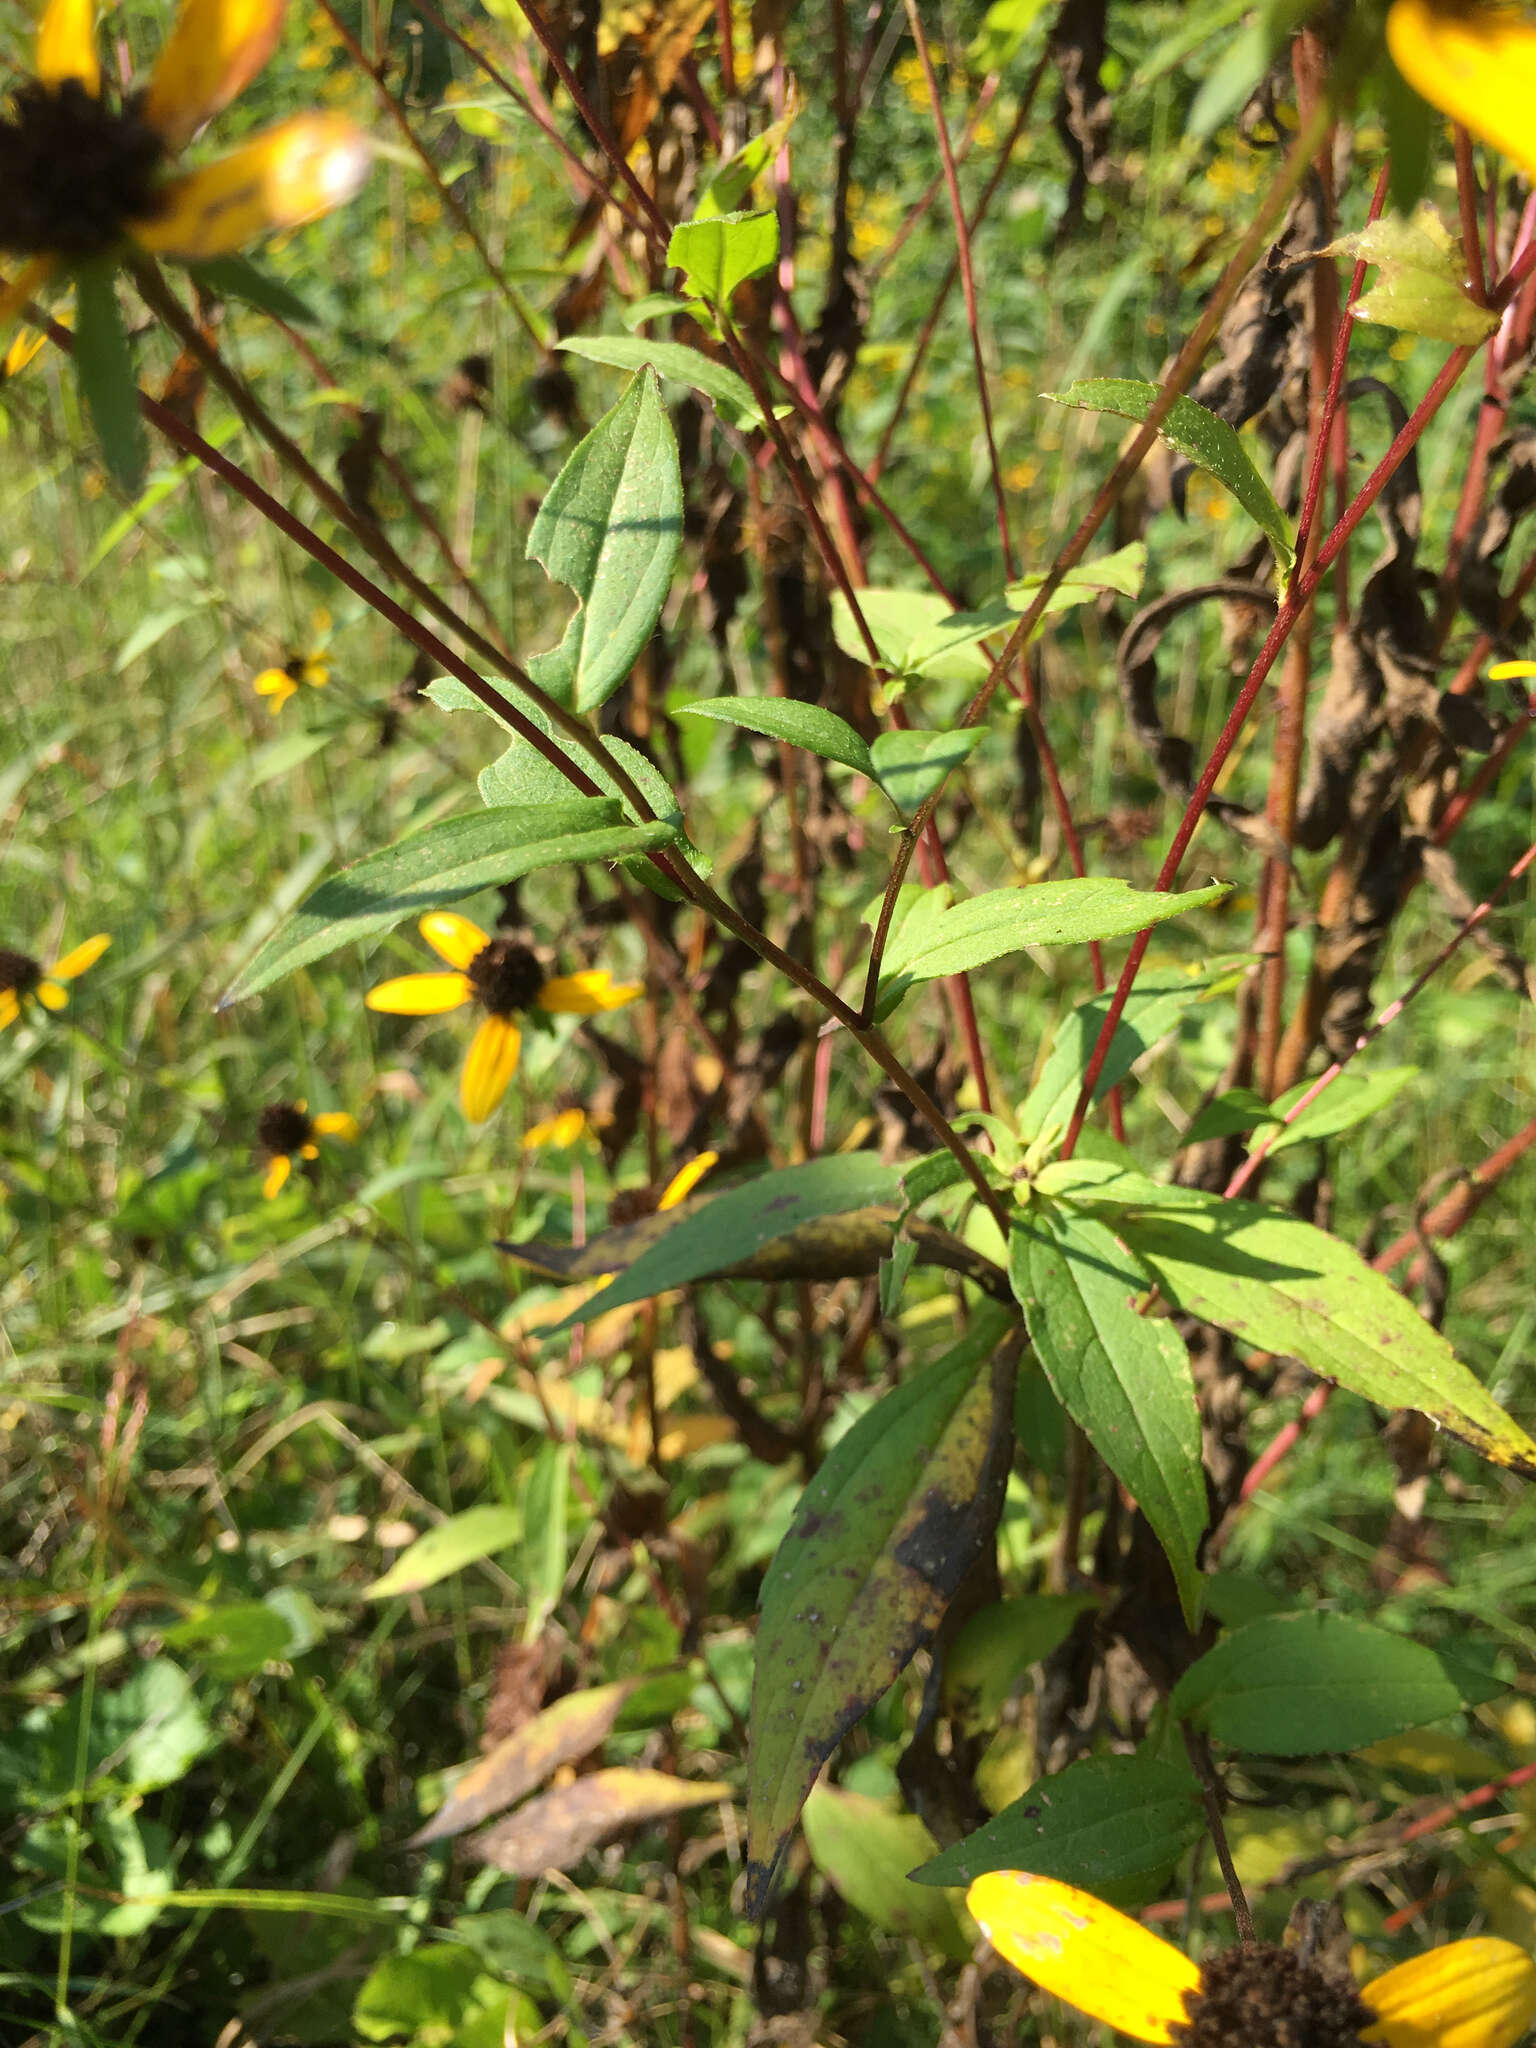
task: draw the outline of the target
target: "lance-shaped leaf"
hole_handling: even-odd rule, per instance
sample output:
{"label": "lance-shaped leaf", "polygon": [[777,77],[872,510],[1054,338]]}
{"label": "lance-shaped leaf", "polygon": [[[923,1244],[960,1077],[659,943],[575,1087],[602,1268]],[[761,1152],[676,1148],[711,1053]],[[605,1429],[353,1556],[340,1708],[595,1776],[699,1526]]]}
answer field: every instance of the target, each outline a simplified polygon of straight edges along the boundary
{"label": "lance-shaped leaf", "polygon": [[106,257],[81,265],[77,271],[74,359],[76,377],[111,477],[125,492],[137,493],[147,458],[147,442],[138,404],[139,393],[128,339],[116,290],[114,265]]}
{"label": "lance-shaped leaf", "polygon": [[[1227,488],[1268,537],[1283,571],[1294,565],[1295,553],[1290,526],[1233,427],[1187,396],[1179,397],[1157,430],[1168,444]],[[1077,381],[1064,392],[1041,394],[1055,402],[1078,409],[1114,414],[1138,422],[1145,422],[1160,394],[1157,385],[1137,380],[1112,378]]]}
{"label": "lance-shaped leaf", "polygon": [[1070,1883],[1120,1906],[1140,1904],[1153,1894],[1204,1829],[1201,1790],[1188,1767],[1138,1755],[1087,1758],[1037,1782],[983,1826],[912,1873],[918,1882],[939,1885],[968,1884],[987,1871],[1016,1869]]}
{"label": "lance-shaped leaf", "polygon": [[877,1016],[886,1016],[913,984],[964,972],[1030,946],[1078,943],[1127,935],[1217,902],[1227,893],[1223,885],[1176,894],[1137,890],[1117,877],[1088,877],[987,892],[945,908],[934,891],[895,930],[884,957]]}
{"label": "lance-shaped leaf", "polygon": [[552,1868],[569,1871],[592,1849],[613,1838],[688,1809],[731,1798],[731,1788],[726,1784],[685,1780],[652,1770],[619,1767],[600,1770],[537,1798],[471,1840],[468,1846],[475,1858],[511,1876],[533,1878]]}
{"label": "lance-shaped leaf", "polygon": [[[803,1226],[897,1200],[901,1170],[871,1153],[847,1153],[809,1161],[763,1175],[724,1194],[684,1205],[655,1220],[667,1226],[609,1285],[594,1295],[559,1327],[565,1329],[607,1311],[740,1265],[774,1241],[797,1233]],[[880,1255],[890,1246],[888,1225]]]}
{"label": "lance-shaped leaf", "polygon": [[775,738],[847,766],[873,778],[876,772],[868,745],[844,719],[821,707],[785,697],[735,697],[699,701],[678,707],[682,712],[731,724]]}
{"label": "lance-shaped leaf", "polygon": [[1185,1343],[1167,1319],[1138,1315],[1135,1303],[1147,1286],[1145,1275],[1107,1227],[1096,1219],[1037,1198],[1015,1223],[1010,1238],[1010,1273],[1038,1358],[1055,1395],[1138,1505],[1168,1556],[1186,1619],[1193,1628],[1198,1622],[1199,1582],[1195,1551],[1207,1522],[1207,1497],[1201,1458],[1201,1430],[1194,1384]]}
{"label": "lance-shaped leaf", "polygon": [[805,1491],[764,1583],[757,1643],[749,1751],[748,1910],[762,1912],[798,1815],[822,1764],[938,1625],[951,1596],[995,1530],[1011,1448],[1016,1323],[1005,1310],[984,1304],[960,1345],[882,1398],[841,1438]]}
{"label": "lance-shaped leaf", "polygon": [[654,340],[634,335],[617,336],[570,336],[556,343],[557,348],[606,366],[632,370],[650,367],[665,378],[688,386],[710,398],[734,424],[750,427],[760,425],[763,418],[749,386],[733,369],[685,343]]}
{"label": "lance-shaped leaf", "polygon": [[1174,1712],[1222,1741],[1257,1754],[1292,1756],[1353,1750],[1403,1730],[1433,1722],[1494,1697],[1505,1687],[1485,1674],[1456,1664],[1409,1638],[1334,1612],[1268,1615],[1238,1629],[1184,1672],[1170,1699]]}
{"label": "lance-shaped leaf", "polygon": [[574,590],[578,607],[558,648],[529,661],[530,674],[549,694],[581,711],[600,706],[625,681],[656,625],[667,596],[681,540],[683,501],[677,446],[654,371],[646,370],[635,377],[622,397],[573,451],[545,498],[528,536],[527,552],[550,576]]}
{"label": "lance-shaped leaf", "polygon": [[1389,1409],[1416,1409],[1493,1462],[1536,1477],[1536,1444],[1505,1414],[1436,1329],[1349,1245],[1321,1230],[1262,1205],[1181,1189],[1175,1206],[1119,1213],[1115,1228],[1175,1305],[1263,1350],[1297,1358],[1310,1369]]}
{"label": "lance-shaped leaf", "polygon": [[417,1847],[460,1834],[521,1799],[563,1765],[586,1757],[606,1739],[639,1679],[630,1678],[568,1695],[534,1716],[461,1773],[441,1809],[409,1840],[407,1847]]}
{"label": "lance-shaped leaf", "polygon": [[670,823],[627,824],[615,799],[583,798],[556,804],[505,806],[439,822],[349,866],[324,883],[271,936],[221,999],[220,1008],[254,994],[284,975],[346,944],[390,929],[400,921],[550,865],[612,858],[674,843],[677,833]]}
{"label": "lance-shaped leaf", "polygon": [[957,1961],[968,1958],[974,1946],[974,1929],[963,1926],[955,1902],[945,1891],[914,1882],[908,1874],[914,1865],[931,1857],[935,1846],[931,1833],[917,1815],[899,1812],[875,1797],[824,1784],[814,1787],[806,1803],[802,1826],[812,1861],[843,1899],[877,1928],[920,1941],[927,1948],[937,1948]]}
{"label": "lance-shaped leaf", "polygon": [[424,1589],[513,1544],[521,1533],[522,1517],[515,1508],[486,1504],[449,1517],[409,1545],[388,1571],[366,1588],[364,1597],[375,1600],[396,1597]]}

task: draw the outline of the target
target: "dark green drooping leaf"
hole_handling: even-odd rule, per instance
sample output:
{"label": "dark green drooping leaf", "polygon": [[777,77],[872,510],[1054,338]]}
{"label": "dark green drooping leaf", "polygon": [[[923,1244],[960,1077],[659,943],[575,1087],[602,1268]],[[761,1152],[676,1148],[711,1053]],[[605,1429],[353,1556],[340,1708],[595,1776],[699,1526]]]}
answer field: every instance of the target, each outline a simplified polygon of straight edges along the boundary
{"label": "dark green drooping leaf", "polygon": [[822,1764],[936,1627],[957,1585],[993,1535],[1010,1454],[1015,1323],[1005,1310],[985,1304],[975,1314],[971,1331],[953,1350],[884,1396],[841,1438],[805,1491],[764,1583],[749,1737],[748,1907],[762,1912],[792,1829]]}
{"label": "dark green drooping leaf", "polygon": [[139,410],[139,393],[128,339],[115,287],[115,264],[103,257],[80,266],[76,274],[76,315],[74,361],[77,381],[94,428],[108,473],[123,491],[138,492],[147,459],[147,442]]}
{"label": "dark green drooping leaf", "polygon": [[785,697],[735,697],[699,701],[677,707],[681,712],[735,725],[781,740],[874,778],[876,771],[869,747],[846,721],[826,709]]}
{"label": "dark green drooping leaf", "polygon": [[778,218],[773,209],[720,215],[681,224],[672,231],[667,252],[668,262],[685,272],[686,290],[718,307],[726,307],[739,284],[771,268],[778,257]]}
{"label": "dark green drooping leaf", "polygon": [[626,679],[652,633],[667,596],[681,541],[683,498],[676,443],[654,371],[639,372],[622,397],[573,451],[545,498],[528,536],[527,555],[577,595],[577,609],[558,648],[527,663],[536,682],[559,701],[582,711],[600,706]]}
{"label": "dark green drooping leaf", "polygon": [[[1175,402],[1158,431],[1171,447],[1214,477],[1228,489],[1269,538],[1281,568],[1288,571],[1296,559],[1289,523],[1231,425],[1186,396]],[[1055,402],[1089,411],[1110,413],[1144,423],[1160,393],[1156,385],[1138,380],[1110,378],[1076,382],[1066,392],[1042,394]]]}
{"label": "dark green drooping leaf", "polygon": [[803,1830],[812,1861],[844,1900],[878,1929],[913,1939],[958,1961],[968,1957],[974,1945],[974,1930],[967,1933],[946,1891],[914,1883],[908,1873],[933,1853],[934,1841],[921,1819],[867,1795],[823,1784],[815,1786],[805,1804]]}
{"label": "dark green drooping leaf", "polygon": [[963,765],[985,734],[980,726],[947,731],[893,730],[879,734],[870,747],[873,768],[883,790],[900,813],[909,818],[941,787],[949,774]]}
{"label": "dark green drooping leaf", "polygon": [[246,303],[290,325],[317,325],[317,317],[307,303],[280,280],[270,275],[247,257],[235,255],[188,266],[188,275],[200,288],[213,297]]}
{"label": "dark green drooping leaf", "polygon": [[1291,1756],[1348,1751],[1494,1698],[1504,1686],[1467,1667],[1454,1666],[1422,1644],[1339,1613],[1305,1612],[1266,1616],[1242,1626],[1187,1670],[1171,1694],[1174,1711],[1217,1739],[1257,1754]]}
{"label": "dark green drooping leaf", "polygon": [[1136,1299],[1146,1288],[1146,1277],[1112,1232],[1095,1219],[1038,1198],[1015,1223],[1010,1238],[1010,1275],[1038,1357],[1055,1395],[1139,1506],[1167,1555],[1187,1621],[1193,1628],[1199,1619],[1199,1578],[1195,1554],[1208,1516],[1197,1399],[1185,1343],[1167,1319],[1137,1314]]}
{"label": "dark green drooping leaf", "polygon": [[562,1330],[615,1308],[739,1265],[764,1246],[820,1219],[895,1201],[899,1193],[900,1169],[869,1152],[832,1155],[770,1172],[723,1194],[687,1205],[656,1220],[669,1225],[627,1268],[561,1325]]}
{"label": "dark green drooping leaf", "polygon": [[420,914],[546,866],[608,859],[674,843],[675,831],[668,823],[624,824],[616,800],[583,797],[559,804],[508,807],[445,820],[348,866],[325,883],[270,937],[220,1001],[222,1007],[256,993],[284,975],[348,943],[389,929],[409,915]]}
{"label": "dark green drooping leaf", "polygon": [[556,343],[558,348],[597,363],[633,371],[649,366],[665,378],[699,391],[717,404],[735,424],[749,427],[761,424],[762,415],[749,386],[733,369],[687,344],[629,336],[570,336]]}
{"label": "dark green drooping leaf", "polygon": [[913,1873],[916,1881],[940,1885],[968,1884],[987,1871],[1014,1869],[1059,1879],[1123,1907],[1137,1905],[1154,1895],[1203,1830],[1204,1816],[1200,1787],[1187,1767],[1137,1755],[1088,1758],[1038,1782],[976,1831]]}
{"label": "dark green drooping leaf", "polygon": [[1136,890],[1116,877],[1091,877],[988,892],[947,908],[934,891],[896,928],[885,955],[877,1014],[884,1017],[913,984],[964,972],[1033,945],[1062,945],[1127,935],[1217,902],[1227,893],[1223,885],[1176,894]]}

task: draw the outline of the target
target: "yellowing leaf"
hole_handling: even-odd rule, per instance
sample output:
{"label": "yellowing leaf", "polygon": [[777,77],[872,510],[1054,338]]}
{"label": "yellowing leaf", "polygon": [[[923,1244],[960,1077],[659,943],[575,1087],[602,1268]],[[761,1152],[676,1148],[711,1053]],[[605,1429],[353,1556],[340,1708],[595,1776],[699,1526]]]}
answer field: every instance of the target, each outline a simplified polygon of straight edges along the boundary
{"label": "yellowing leaf", "polygon": [[1378,267],[1378,279],[1356,304],[1357,317],[1456,345],[1476,345],[1496,328],[1499,316],[1474,302],[1467,289],[1462,248],[1430,206],[1422,206],[1410,220],[1387,214],[1357,233],[1340,238],[1323,253],[1349,255]]}

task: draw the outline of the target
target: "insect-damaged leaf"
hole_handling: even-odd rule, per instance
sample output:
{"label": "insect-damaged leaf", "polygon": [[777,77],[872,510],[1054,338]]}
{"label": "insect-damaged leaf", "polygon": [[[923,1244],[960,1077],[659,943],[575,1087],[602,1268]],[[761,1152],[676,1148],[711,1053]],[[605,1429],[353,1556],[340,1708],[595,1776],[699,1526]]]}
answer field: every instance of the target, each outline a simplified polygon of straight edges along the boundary
{"label": "insect-damaged leaf", "polygon": [[477,1859],[515,1877],[536,1877],[549,1868],[569,1870],[593,1848],[623,1833],[690,1808],[729,1799],[732,1788],[722,1783],[685,1780],[652,1770],[618,1767],[598,1771],[539,1797],[473,1839],[468,1846]]}
{"label": "insect-damaged leaf", "polygon": [[577,609],[558,648],[530,660],[528,667],[538,684],[562,702],[584,711],[600,705],[625,681],[651,634],[666,598],[681,541],[683,502],[677,447],[654,370],[639,372],[617,403],[575,449],[547,494],[528,536],[527,554],[577,595]]}
{"label": "insect-damaged leaf", "polygon": [[456,1782],[443,1806],[411,1839],[407,1847],[417,1847],[461,1833],[525,1796],[564,1764],[588,1755],[606,1739],[638,1680],[630,1679],[567,1695],[529,1720],[471,1765]]}
{"label": "insect-damaged leaf", "polygon": [[959,1346],[884,1397],[839,1441],[805,1492],[764,1583],[756,1653],[749,1754],[748,1911],[762,1912],[792,1829],[823,1762],[936,1628],[950,1597],[995,1529],[1011,1448],[1017,1323],[1006,1311],[986,1303]]}

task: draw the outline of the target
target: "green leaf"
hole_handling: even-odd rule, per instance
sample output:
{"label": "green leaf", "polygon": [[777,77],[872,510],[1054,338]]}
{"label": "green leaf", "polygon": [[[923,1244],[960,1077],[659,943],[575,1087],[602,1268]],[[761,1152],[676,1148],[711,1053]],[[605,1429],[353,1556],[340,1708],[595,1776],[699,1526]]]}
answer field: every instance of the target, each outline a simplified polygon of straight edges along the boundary
{"label": "green leaf", "polygon": [[[0,1787],[11,1804],[48,1804],[69,1799],[81,1779],[100,1793],[104,1774],[111,1790],[135,1798],[177,1782],[217,1742],[184,1670],[170,1658],[157,1657],[138,1667],[121,1686],[97,1690],[90,1700],[79,1690],[59,1705],[32,1709],[0,1741]],[[82,1718],[89,1705],[89,1726],[82,1736]]]}
{"label": "green leaf", "polygon": [[163,1640],[169,1647],[185,1651],[210,1677],[229,1682],[260,1672],[266,1663],[287,1657],[293,1638],[289,1621],[277,1607],[262,1600],[225,1603],[163,1630]]}
{"label": "green leaf", "polygon": [[1390,200],[1398,215],[1408,215],[1420,200],[1428,184],[1434,137],[1439,131],[1441,118],[1410,85],[1383,52],[1371,82],[1382,113],[1389,156]]}
{"label": "green leaf", "polygon": [[1065,1642],[1081,1615],[1098,1607],[1098,1599],[1088,1594],[1058,1595],[1037,1594],[991,1603],[970,1617],[953,1638],[944,1661],[942,1691],[944,1710],[972,1731],[992,1726],[1027,1671]]}
{"label": "green leaf", "polygon": [[733,696],[684,704],[675,708],[682,713],[706,717],[768,735],[849,767],[874,779],[877,771],[869,749],[855,730],[837,715],[821,707],[782,697],[751,697]]}
{"label": "green leaf", "polygon": [[[1178,452],[1213,476],[1231,492],[1270,540],[1282,570],[1290,570],[1296,558],[1289,523],[1247,453],[1235,429],[1186,395],[1177,399],[1159,428],[1162,438]],[[1066,392],[1041,394],[1053,401],[1079,409],[1110,413],[1144,423],[1160,394],[1157,385],[1130,379],[1094,379],[1074,383]]]}
{"label": "green leaf", "polygon": [[676,443],[653,370],[639,372],[622,397],[573,451],[545,498],[528,536],[527,555],[577,595],[577,609],[558,648],[528,661],[534,681],[558,700],[582,711],[600,706],[624,683],[653,632],[669,590],[681,540],[683,499]]}
{"label": "green leaf", "polygon": [[1091,877],[987,892],[952,906],[908,916],[892,936],[883,964],[878,1016],[887,1015],[911,985],[966,971],[1032,945],[1054,946],[1127,935],[1218,902],[1227,892],[1225,884],[1178,894],[1138,891],[1116,877]]}
{"label": "green leaf", "polygon": [[677,1220],[617,1277],[558,1327],[562,1330],[623,1305],[722,1271],[748,1258],[766,1244],[821,1218],[896,1200],[901,1170],[870,1152],[854,1152],[815,1159],[764,1174],[728,1192],[675,1212]]}
{"label": "green leaf", "polygon": [[1003,70],[1012,63],[1035,21],[1044,10],[1048,0],[991,0],[980,29],[969,47],[968,53],[975,75]]}
{"label": "green leaf", "polygon": [[941,788],[950,773],[964,764],[983,737],[985,730],[981,725],[946,731],[899,729],[878,734],[870,749],[873,769],[882,788],[901,815],[911,817],[929,797]]}
{"label": "green leaf", "polygon": [[1036,1783],[984,1825],[913,1873],[918,1883],[948,1885],[967,1884],[990,1870],[1020,1870],[1070,1883],[1121,1907],[1139,1905],[1154,1895],[1203,1830],[1204,1812],[1199,1786],[1189,1769],[1138,1754],[1086,1758]]}
{"label": "green leaf", "polygon": [[1152,1187],[1120,1169],[1094,1174],[1095,1162],[1076,1162],[1073,1177],[1048,1169],[1035,1183],[1080,1204],[1103,1203],[1116,1215],[1115,1229],[1177,1308],[1229,1331],[1254,1348],[1298,1359],[1313,1371],[1388,1409],[1415,1409],[1495,1463],[1536,1477],[1536,1444],[1506,1415],[1432,1325],[1351,1247],[1320,1229],[1259,1204],[1185,1188]]}
{"label": "green leaf", "polygon": [[[1340,1074],[1312,1104],[1274,1137],[1269,1147],[1270,1156],[1292,1147],[1337,1136],[1370,1119],[1389,1104],[1419,1073],[1417,1066],[1405,1065],[1360,1075],[1351,1070]],[[1294,1103],[1300,1100],[1312,1084],[1303,1082],[1276,1100],[1272,1107],[1273,1114],[1282,1118]]]}
{"label": "green leaf", "polygon": [[[1137,540],[1094,560],[1080,563],[1066,572],[1045,606],[1043,617],[1092,601],[1105,592],[1133,599],[1140,594],[1147,567],[1147,544]],[[1045,580],[1045,572],[1031,572],[1008,586],[1004,594],[1010,606],[1019,613],[1026,609]]]}
{"label": "green leaf", "polygon": [[317,317],[307,303],[287,286],[244,256],[233,255],[186,267],[188,276],[207,293],[220,299],[246,303],[290,325],[316,325]]}
{"label": "green leaf", "polygon": [[697,390],[714,401],[734,424],[751,428],[762,424],[762,414],[749,386],[734,370],[686,344],[630,336],[570,336],[556,343],[558,348],[594,362],[634,371],[649,366],[665,378]]}
{"label": "green leaf", "polygon": [[717,306],[726,307],[739,284],[771,268],[777,259],[779,242],[777,212],[770,210],[725,214],[680,224],[671,233],[666,260],[685,273],[685,290]]}
{"label": "green leaf", "polygon": [[[973,643],[985,633],[1008,627],[1010,614],[1001,607],[985,616],[974,633],[968,629],[980,616],[955,615],[946,599],[930,592],[868,586],[857,592],[859,607],[884,665],[895,675],[973,685],[985,680],[990,665]],[[833,635],[840,649],[856,662],[867,663],[868,649],[845,597],[836,591],[832,599]],[[967,619],[956,641],[952,637],[956,618]]]}
{"label": "green leaf", "polygon": [[804,1807],[803,1829],[811,1860],[842,1898],[877,1928],[918,1941],[926,1950],[937,1949],[957,1961],[969,1958],[975,1937],[962,1924],[954,1902],[945,1891],[913,1882],[908,1874],[914,1864],[931,1859],[936,1843],[924,1824],[916,1815],[898,1812],[877,1798],[824,1784],[813,1787]]}
{"label": "green leaf", "polygon": [[115,266],[109,258],[100,258],[81,265],[76,272],[76,313],[74,363],[77,382],[99,441],[106,468],[117,486],[134,494],[141,487],[147,456],[147,442],[138,404],[139,394],[130,348],[115,286]]}
{"label": "green leaf", "polygon": [[1009,1273],[1039,1361],[1055,1396],[1137,1503],[1167,1555],[1187,1623],[1198,1626],[1200,1593],[1196,1553],[1208,1516],[1197,1399],[1185,1343],[1167,1319],[1137,1314],[1135,1298],[1146,1290],[1146,1278],[1111,1231],[1095,1219],[1038,1198],[1014,1224],[1009,1241]]}
{"label": "green leaf", "polygon": [[792,93],[787,110],[780,118],[751,138],[715,170],[700,196],[695,215],[699,220],[726,215],[739,208],[750,196],[753,185],[767,170],[781,148],[800,111],[798,97]]}
{"label": "green leaf", "polygon": [[764,1908],[792,1829],[823,1762],[936,1628],[956,1587],[993,1535],[1012,1444],[1013,1347],[1004,1343],[1014,1319],[990,1302],[977,1309],[968,1335],[955,1348],[881,1398],[840,1438],[805,1491],[764,1582],[749,1730],[748,1912]]}
{"label": "green leaf", "polygon": [[350,942],[385,931],[413,913],[422,913],[545,866],[616,857],[674,843],[676,835],[670,823],[621,824],[619,804],[607,798],[578,798],[559,804],[502,807],[444,820],[343,869],[314,892],[271,936],[221,999],[222,1008],[260,991],[282,976]]}
{"label": "green leaf", "polygon": [[1425,204],[1408,220],[1390,213],[1331,244],[1322,254],[1342,254],[1378,267],[1378,278],[1356,303],[1356,317],[1455,345],[1476,346],[1498,327],[1500,315],[1472,301],[1465,282],[1466,269],[1460,241],[1453,237],[1433,208]]}
{"label": "green leaf", "polygon": [[410,1544],[387,1571],[364,1590],[364,1597],[376,1601],[422,1590],[492,1554],[510,1548],[522,1534],[523,1517],[516,1508],[484,1504],[449,1517]]}
{"label": "green leaf", "polygon": [[1223,1092],[1202,1107],[1181,1136],[1181,1145],[1193,1145],[1212,1139],[1253,1130],[1262,1125],[1279,1123],[1279,1118],[1266,1099],[1251,1088],[1235,1088]]}
{"label": "green leaf", "polygon": [[1241,108],[1252,95],[1274,58],[1267,26],[1261,19],[1239,33],[1206,73],[1187,117],[1185,133],[1194,141],[1204,141]]}
{"label": "green leaf", "polygon": [[1492,1698],[1505,1689],[1502,1683],[1460,1666],[1452,1667],[1432,1650],[1408,1638],[1334,1612],[1307,1612],[1266,1616],[1240,1628],[1195,1663],[1178,1682],[1170,1699],[1174,1712],[1226,1744],[1258,1754],[1294,1756],[1354,1750],[1393,1734],[1440,1719]]}
{"label": "green leaf", "polygon": [[[1171,964],[1142,974],[1128,998],[1095,1089],[1095,1102],[1125,1077],[1137,1059],[1176,1026],[1186,1011],[1230,991],[1240,980],[1249,956],[1237,960],[1217,960],[1183,970]],[[1027,1144],[1048,1143],[1066,1128],[1111,998],[1107,992],[1078,1004],[1057,1028],[1050,1053],[1018,1114],[1018,1134]]]}
{"label": "green leaf", "polygon": [[352,2026],[364,2042],[404,2040],[413,2048],[434,2048],[451,2043],[453,2048],[500,2048],[507,2037],[508,1988],[496,1981],[473,1948],[455,1943],[429,1942],[403,1954],[389,1955],[375,1965],[360,1989],[353,2009]]}

